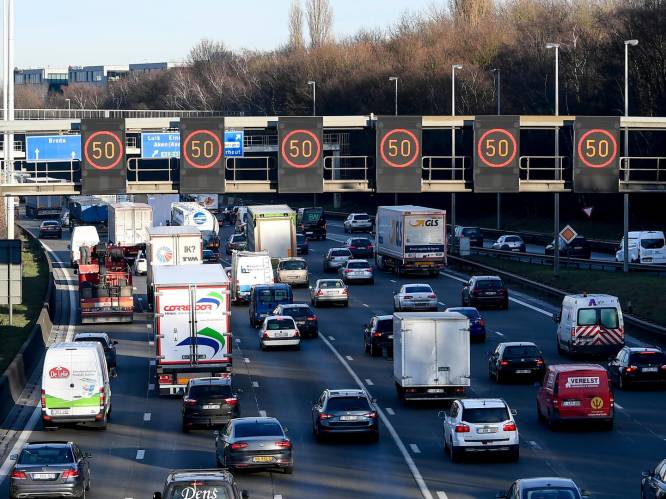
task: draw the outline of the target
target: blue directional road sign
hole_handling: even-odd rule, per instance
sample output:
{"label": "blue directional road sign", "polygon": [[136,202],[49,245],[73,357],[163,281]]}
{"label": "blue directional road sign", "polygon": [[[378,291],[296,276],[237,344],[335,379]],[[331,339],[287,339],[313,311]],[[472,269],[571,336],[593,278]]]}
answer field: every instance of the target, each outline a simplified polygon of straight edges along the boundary
{"label": "blue directional road sign", "polygon": [[225,157],[239,157],[243,156],[244,148],[244,131],[225,131]]}
{"label": "blue directional road sign", "polygon": [[26,161],[30,162],[45,161],[64,161],[79,160],[81,157],[81,135],[43,135],[41,136],[26,136]]}
{"label": "blue directional road sign", "polygon": [[156,159],[177,158],[180,156],[180,133],[141,133],[141,157],[144,159],[152,158]]}

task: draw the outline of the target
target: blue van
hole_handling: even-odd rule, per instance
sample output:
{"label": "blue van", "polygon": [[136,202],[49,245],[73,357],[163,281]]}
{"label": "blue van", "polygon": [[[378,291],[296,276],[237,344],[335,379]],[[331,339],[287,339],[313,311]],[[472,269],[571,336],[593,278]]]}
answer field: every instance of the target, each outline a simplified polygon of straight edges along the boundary
{"label": "blue van", "polygon": [[289,304],[293,303],[293,295],[291,287],[287,284],[280,283],[278,284],[272,284],[256,285],[252,287],[250,294],[249,317],[249,322],[252,327],[258,327],[267,316],[271,315],[273,310],[280,304]]}

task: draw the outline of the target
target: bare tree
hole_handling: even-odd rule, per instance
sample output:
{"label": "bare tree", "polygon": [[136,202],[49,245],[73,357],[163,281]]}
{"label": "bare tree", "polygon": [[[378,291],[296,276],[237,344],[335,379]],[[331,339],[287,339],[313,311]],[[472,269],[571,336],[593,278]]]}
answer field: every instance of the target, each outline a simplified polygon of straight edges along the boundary
{"label": "bare tree", "polygon": [[316,48],[320,47],[332,40],[333,14],[329,0],[306,0],[306,13],[311,47]]}
{"label": "bare tree", "polygon": [[289,15],[289,47],[293,49],[299,49],[304,47],[303,28],[303,12],[301,7],[300,0],[292,0]]}
{"label": "bare tree", "polygon": [[15,100],[17,108],[22,108],[33,109],[44,108],[47,100],[48,89],[48,85],[41,85],[32,84],[28,85],[19,85],[15,87]]}
{"label": "bare tree", "polygon": [[480,20],[487,16],[492,10],[492,0],[449,0],[450,10],[455,20],[460,21],[474,26],[479,24]]}

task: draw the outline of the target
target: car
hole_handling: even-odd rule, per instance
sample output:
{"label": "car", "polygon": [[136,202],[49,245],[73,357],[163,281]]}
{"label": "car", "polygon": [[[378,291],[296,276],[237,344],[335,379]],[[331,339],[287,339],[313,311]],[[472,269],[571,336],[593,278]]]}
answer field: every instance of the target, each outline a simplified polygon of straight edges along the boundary
{"label": "car", "polygon": [[637,384],[662,384],[666,382],[666,356],[662,350],[658,348],[629,347],[625,346],[618,352],[617,356],[609,360],[608,369],[610,381],[621,389],[625,389]]}
{"label": "car", "polygon": [[55,220],[45,220],[41,222],[39,229],[39,238],[53,237],[57,239],[62,239],[62,227],[59,221]]}
{"label": "car", "polygon": [[579,499],[590,497],[590,493],[585,490],[581,490],[572,479],[559,477],[540,477],[534,478],[519,479],[513,482],[509,489],[497,493],[496,497],[503,499]]}
{"label": "car", "polygon": [[281,347],[285,346],[300,350],[300,342],[301,336],[298,328],[293,318],[289,316],[271,315],[264,319],[259,330],[259,344],[262,351],[275,347]]}
{"label": "car", "polygon": [[194,427],[212,427],[224,425],[230,420],[240,416],[240,406],[238,398],[232,388],[231,377],[207,377],[203,378],[193,378],[189,380],[184,392],[182,410],[182,431],[187,432]]}
{"label": "car", "polygon": [[195,499],[199,498],[234,499],[248,499],[250,494],[245,490],[240,490],[233,474],[226,470],[212,469],[180,469],[170,471],[165,481],[162,491],[155,491],[152,499],[177,499],[190,498]]}
{"label": "car", "polygon": [[489,376],[499,383],[513,377],[524,377],[531,380],[538,379],[542,379],[546,368],[542,352],[538,348],[533,342],[504,342],[498,344],[494,351],[490,353],[488,361],[489,369]]}
{"label": "car", "polygon": [[307,263],[304,258],[294,257],[284,258],[279,259],[275,272],[275,282],[288,284],[294,287],[298,285],[307,287],[309,283],[309,272]]}
{"label": "car", "polygon": [[468,318],[470,322],[470,341],[484,342],[486,338],[486,332],[485,321],[477,309],[473,307],[452,307],[446,309],[445,312],[456,312],[460,313]]}
{"label": "car", "polygon": [[508,309],[509,303],[509,293],[501,278],[497,276],[473,276],[463,287],[461,293],[461,301],[463,307],[472,307],[481,308],[481,306],[496,306],[503,309]]}
{"label": "car", "polygon": [[147,259],[142,255],[136,257],[132,269],[134,275],[146,275],[148,266]]}
{"label": "car", "polygon": [[641,481],[641,499],[661,499],[666,498],[666,458],[665,460],[660,461],[654,469],[642,472]]}
{"label": "car", "polygon": [[381,355],[385,351],[389,357],[393,349],[393,315],[379,315],[372,317],[368,324],[364,325],[363,330],[363,336],[364,350],[372,356]]}
{"label": "car", "polygon": [[340,279],[320,279],[316,281],[315,285],[310,287],[310,295],[311,305],[317,307],[322,303],[340,303],[345,307],[347,307],[349,298],[347,285]]}
{"label": "car", "polygon": [[452,462],[459,462],[465,453],[494,452],[500,452],[507,453],[510,460],[514,462],[519,460],[519,432],[514,418],[516,411],[510,409],[508,405],[503,399],[495,398],[470,398],[466,399],[457,399],[452,402],[449,412],[441,411],[439,415],[443,423],[443,431],[444,449],[448,454]]}
{"label": "car", "polygon": [[252,327],[258,327],[263,321],[279,304],[286,303],[293,303],[293,292],[291,286],[281,283],[275,284],[264,284],[252,286],[250,290],[250,301],[248,309],[249,322]]}
{"label": "car", "polygon": [[203,263],[217,263],[218,261],[218,254],[216,253],[212,250],[208,249],[204,249],[202,252]]}
{"label": "car", "polygon": [[352,233],[355,231],[366,232],[370,231],[373,225],[372,219],[370,217],[367,213],[351,213],[343,223],[344,231],[346,233]]}
{"label": "car", "polygon": [[497,240],[492,246],[493,249],[498,250],[508,251],[515,252],[525,252],[526,248],[525,244],[521,237],[517,235],[501,235]]}
{"label": "car", "polygon": [[346,264],[338,270],[339,275],[345,283],[349,283],[353,281],[363,281],[372,284],[374,283],[374,273],[372,264],[367,261],[369,260],[359,259],[351,259],[346,262]]}
{"label": "car", "polygon": [[459,239],[465,237],[469,239],[470,243],[470,247],[483,247],[484,238],[483,233],[479,227],[456,226],[454,232],[454,236]]}
{"label": "car", "polygon": [[313,338],[318,336],[318,319],[314,311],[306,303],[294,303],[292,304],[282,304],[277,306],[273,311],[273,315],[287,316],[292,317],[295,321],[302,338],[309,337]]}
{"label": "car", "polygon": [[84,498],[91,485],[91,475],[89,461],[92,456],[88,453],[82,451],[76,443],[69,441],[37,441],[24,444],[20,453],[9,457],[14,461],[10,474],[9,495],[10,499],[41,497],[65,497]]}
{"label": "car", "polygon": [[438,300],[437,296],[429,284],[406,284],[401,287],[399,291],[394,293],[394,311],[418,311],[422,310],[431,311],[437,311],[438,307]]}
{"label": "car", "polygon": [[374,248],[373,244],[371,240],[367,238],[361,238],[356,237],[352,238],[348,238],[345,242],[345,247],[351,251],[353,258],[372,258],[374,255]]}
{"label": "car", "polygon": [[117,376],[117,357],[116,346],[119,342],[116,340],[111,340],[107,333],[101,332],[84,332],[80,333],[76,333],[73,338],[73,342],[99,342],[103,349],[109,373],[113,376]]}
{"label": "car", "polygon": [[326,253],[323,260],[323,272],[332,272],[337,271],[341,267],[345,265],[347,261],[353,257],[350,251],[346,248],[330,248]]}
{"label": "car", "polygon": [[247,240],[245,235],[241,233],[235,233],[230,236],[225,245],[225,250],[227,255],[231,255],[233,250],[241,251],[245,251],[247,248]]}
{"label": "car", "polygon": [[[559,254],[569,258],[590,259],[591,255],[591,250],[590,245],[584,236],[579,235],[572,240],[572,241],[568,243],[561,238],[559,238]],[[545,248],[544,253],[547,255],[554,255],[554,239]]]}
{"label": "car", "polygon": [[215,432],[215,450],[218,467],[222,467],[230,469],[240,468],[247,469],[279,469],[288,474],[293,473],[294,465],[292,451],[292,442],[288,437],[285,429],[276,418],[268,417],[247,417],[232,419],[223,432]]}
{"label": "car", "polygon": [[302,255],[309,254],[309,245],[307,237],[301,233],[297,233],[296,237],[297,255]]}
{"label": "car", "polygon": [[379,437],[379,423],[377,411],[375,407],[374,402],[364,390],[356,389],[325,389],[312,408],[312,426],[315,437],[320,441],[326,436],[334,434],[361,434],[368,435],[372,441],[377,441]]}

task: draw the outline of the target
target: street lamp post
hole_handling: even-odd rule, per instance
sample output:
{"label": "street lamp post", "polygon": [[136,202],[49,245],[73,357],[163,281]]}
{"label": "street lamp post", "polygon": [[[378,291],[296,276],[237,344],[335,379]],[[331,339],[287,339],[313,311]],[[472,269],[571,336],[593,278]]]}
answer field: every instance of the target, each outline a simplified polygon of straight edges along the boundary
{"label": "street lamp post", "polygon": [[[495,77],[496,87],[496,99],[497,115],[499,116],[501,114],[500,107],[501,93],[500,77],[501,73],[500,69],[494,68],[491,71]],[[501,225],[501,193],[498,192],[496,195],[496,229],[500,231]]]}
{"label": "street lamp post", "polygon": [[[629,194],[625,192],[623,197],[624,205],[623,223],[624,227],[623,262],[623,272],[629,272],[629,246],[628,242],[629,224]],[[624,40],[625,52],[624,99],[625,117],[629,116],[628,111],[629,106],[628,95],[628,80],[629,76],[628,63],[628,58],[629,46],[638,46],[638,39]],[[625,163],[627,167],[625,174],[627,181],[630,175],[629,164],[629,143],[628,128],[625,126],[624,135],[624,156],[627,158]]]}
{"label": "street lamp post", "polygon": [[396,117],[398,114],[398,82],[399,78],[394,76],[390,77],[389,76],[389,81],[393,81],[395,84],[394,105],[395,109],[395,113]]}
{"label": "street lamp post", "polygon": [[316,117],[316,81],[311,80],[306,83],[311,86],[312,86],[312,115]]}
{"label": "street lamp post", "polygon": [[[556,277],[559,273],[559,227],[560,223],[559,192],[554,193],[554,245],[553,252],[554,256],[553,265],[553,270]],[[560,43],[546,43],[546,49],[555,49],[555,116],[559,116],[559,51]],[[556,179],[560,181],[560,169],[561,165],[559,155],[559,127],[556,123],[555,128],[555,165]]]}
{"label": "street lamp post", "polygon": [[[452,78],[451,82],[452,88],[451,92],[452,102],[452,116],[456,116],[455,95],[455,71],[463,68],[463,66],[459,64],[452,64]],[[452,124],[451,129],[451,146],[452,154],[451,152],[452,179],[455,178],[456,154],[455,149],[455,124]],[[453,232],[456,222],[456,216],[455,193],[451,192],[451,226]]]}

